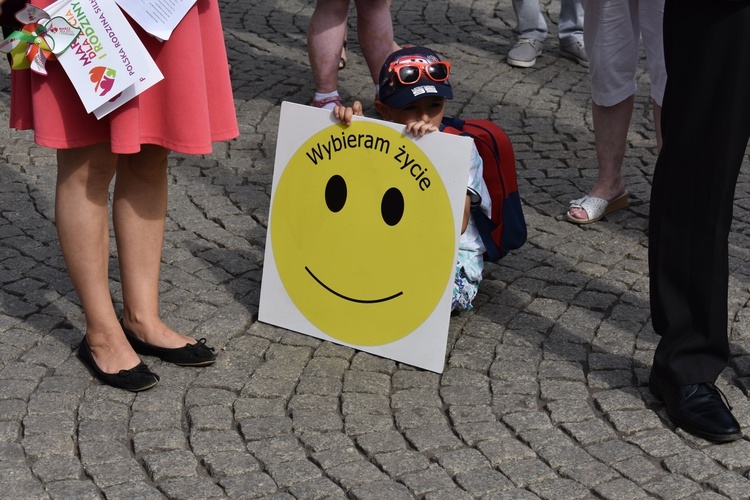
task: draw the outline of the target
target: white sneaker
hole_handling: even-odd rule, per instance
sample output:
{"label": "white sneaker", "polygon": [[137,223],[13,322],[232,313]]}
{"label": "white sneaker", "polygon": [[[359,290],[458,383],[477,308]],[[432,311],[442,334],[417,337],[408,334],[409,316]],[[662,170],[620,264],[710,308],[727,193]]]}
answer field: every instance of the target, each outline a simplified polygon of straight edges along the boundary
{"label": "white sneaker", "polygon": [[563,46],[561,43],[560,48],[560,54],[564,57],[577,62],[584,67],[589,67],[589,61],[586,53],[583,41],[576,40],[571,44]]}
{"label": "white sneaker", "polygon": [[508,53],[507,58],[507,63],[512,66],[519,67],[530,67],[534,65],[537,57],[541,54],[543,45],[541,41],[526,38],[524,39],[519,39]]}

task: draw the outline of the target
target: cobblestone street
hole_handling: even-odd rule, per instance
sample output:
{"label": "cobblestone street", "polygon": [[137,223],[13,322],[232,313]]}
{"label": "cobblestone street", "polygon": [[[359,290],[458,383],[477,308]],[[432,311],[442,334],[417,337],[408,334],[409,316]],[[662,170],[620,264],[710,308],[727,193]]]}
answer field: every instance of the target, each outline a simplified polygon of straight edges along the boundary
{"label": "cobblestone street", "polygon": [[[750,164],[746,161],[738,183],[730,255],[729,319],[732,361],[717,383],[728,398],[743,429],[744,439],[718,446],[675,429],[646,385],[657,339],[650,323],[647,258],[649,197],[656,149],[650,114],[649,82],[643,59],[624,166],[631,206],[586,227],[565,222],[567,203],[591,188],[597,175],[588,70],[559,54],[556,29],[559,2],[542,0],[551,31],[536,66],[524,69],[507,66],[504,56],[512,45],[515,16],[509,0],[394,0],[392,7],[396,42],[429,46],[452,63],[453,98],[446,115],[492,119],[508,133],[516,150],[519,185],[529,232],[527,244],[496,263],[487,263],[474,310],[451,319],[445,371],[440,375],[256,321],[281,101],[308,104],[314,92],[305,39],[314,0],[221,0],[241,136],[204,157],[173,154],[170,158],[170,196],[161,279],[161,310],[168,325],[218,348],[218,362],[207,368],[183,368],[148,357],[143,358],[162,378],[158,386],[138,395],[99,384],[74,354],[86,330],[82,311],[65,269],[54,225],[55,151],[34,145],[31,133],[8,130],[10,104],[8,64],[0,65],[0,406],[0,499],[198,499],[235,498],[393,500],[523,499],[750,498]],[[374,89],[356,39],[356,11],[351,3],[347,67],[340,72],[339,90],[346,103],[359,98],[372,118]],[[123,306],[115,255],[110,261],[111,292],[118,312]]]}

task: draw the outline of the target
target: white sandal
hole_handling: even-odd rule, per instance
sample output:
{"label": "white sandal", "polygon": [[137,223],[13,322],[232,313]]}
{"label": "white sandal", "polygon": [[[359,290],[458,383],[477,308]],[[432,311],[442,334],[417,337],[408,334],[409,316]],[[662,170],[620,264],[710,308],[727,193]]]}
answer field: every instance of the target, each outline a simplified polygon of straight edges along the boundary
{"label": "white sandal", "polygon": [[[584,195],[581,199],[571,200],[568,211],[565,218],[570,222],[578,224],[587,224],[595,222],[601,219],[606,215],[614,211],[625,208],[629,205],[628,194],[625,193],[611,201],[601,198]],[[574,217],[570,214],[570,209],[583,209],[588,217],[582,219]]]}

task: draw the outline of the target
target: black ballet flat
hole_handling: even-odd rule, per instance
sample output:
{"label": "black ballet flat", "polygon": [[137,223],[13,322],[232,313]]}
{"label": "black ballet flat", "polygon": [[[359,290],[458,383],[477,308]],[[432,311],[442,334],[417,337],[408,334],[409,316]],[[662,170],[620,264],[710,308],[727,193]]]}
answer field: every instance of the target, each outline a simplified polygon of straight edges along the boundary
{"label": "black ballet flat", "polygon": [[113,374],[102,371],[98,366],[95,361],[85,336],[78,349],[78,356],[84,364],[88,366],[99,380],[105,384],[113,387],[127,390],[133,392],[140,392],[154,387],[160,379],[158,375],[150,371],[147,365],[142,362],[133,368],[126,370],[121,370],[117,373]]}
{"label": "black ballet flat", "polygon": [[180,366],[189,366],[198,367],[211,365],[216,361],[216,355],[214,352],[214,348],[206,346],[206,338],[199,339],[196,344],[187,344],[183,347],[177,348],[167,348],[155,346],[138,339],[133,332],[122,326],[124,332],[128,341],[136,352],[143,355],[148,355],[157,357],[164,361],[172,363]]}

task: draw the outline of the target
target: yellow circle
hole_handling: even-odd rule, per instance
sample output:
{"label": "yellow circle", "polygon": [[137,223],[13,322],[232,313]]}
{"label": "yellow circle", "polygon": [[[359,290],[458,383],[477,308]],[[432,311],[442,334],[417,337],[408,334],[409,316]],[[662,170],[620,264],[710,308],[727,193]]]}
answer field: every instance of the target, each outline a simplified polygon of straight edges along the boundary
{"label": "yellow circle", "polygon": [[293,154],[278,182],[271,211],[270,230],[274,257],[281,281],[294,304],[311,323],[328,335],[344,342],[357,345],[383,345],[405,337],[425,321],[435,309],[454,272],[453,256],[455,239],[452,211],[445,186],[429,159],[412,140],[386,126],[369,122],[356,122],[348,127],[333,125],[314,135]]}

